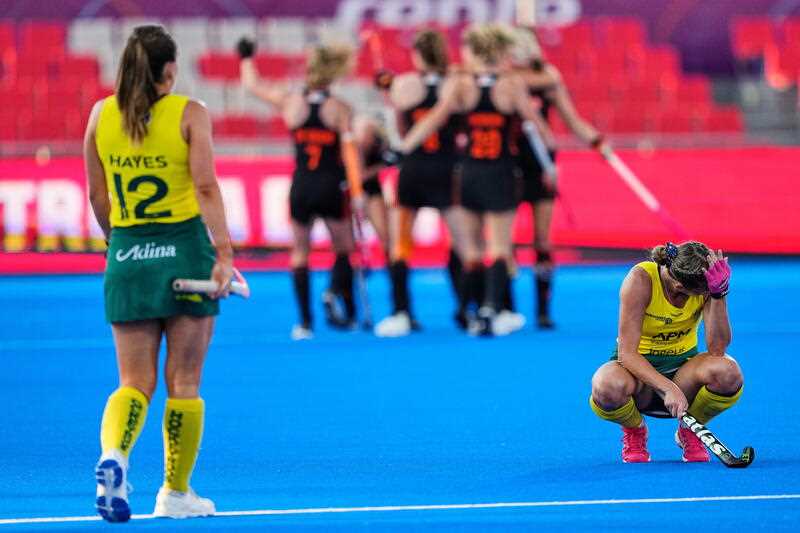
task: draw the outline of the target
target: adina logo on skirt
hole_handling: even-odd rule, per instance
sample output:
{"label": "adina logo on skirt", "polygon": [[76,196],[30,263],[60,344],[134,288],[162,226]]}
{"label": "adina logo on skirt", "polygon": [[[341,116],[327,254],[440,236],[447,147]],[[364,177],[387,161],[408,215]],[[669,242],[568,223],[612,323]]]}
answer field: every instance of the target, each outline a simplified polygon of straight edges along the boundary
{"label": "adina logo on skirt", "polygon": [[115,257],[118,262],[123,262],[129,259],[135,261],[151,259],[155,259],[169,257],[176,257],[176,247],[173,245],[157,245],[151,242],[142,246],[138,244],[127,250],[117,250]]}

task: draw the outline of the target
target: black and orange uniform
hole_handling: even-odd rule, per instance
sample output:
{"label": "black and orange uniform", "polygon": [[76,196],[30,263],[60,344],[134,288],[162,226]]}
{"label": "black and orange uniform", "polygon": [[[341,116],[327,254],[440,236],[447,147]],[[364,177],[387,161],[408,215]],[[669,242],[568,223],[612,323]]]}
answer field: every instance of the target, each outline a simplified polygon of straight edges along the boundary
{"label": "black and orange uniform", "polygon": [[[418,147],[404,158],[398,179],[397,197],[399,205],[415,209],[423,207],[432,207],[443,210],[453,204],[453,173],[457,157],[456,137],[461,123],[461,116],[456,114],[451,116],[443,126],[433,133]],[[438,90],[443,78],[439,74],[430,73],[422,76],[427,91],[425,97],[419,104],[402,112],[403,121],[409,129],[432,109],[438,101]]]}
{"label": "black and orange uniform", "polygon": [[[324,124],[320,115],[321,107],[329,96],[328,91],[308,91],[305,96],[309,106],[309,115],[305,122],[292,130],[291,134],[295,149],[295,167],[290,192],[290,215],[293,220],[304,225],[310,225],[316,217],[342,219],[349,216],[346,173],[341,156],[341,141],[339,133]],[[354,319],[355,309],[352,295],[353,285],[353,270],[347,254],[339,254],[336,258],[331,274],[330,292],[342,299],[348,323]],[[310,301],[310,285],[308,264],[293,268],[293,280],[303,326],[310,328],[312,320]]]}
{"label": "black and orange uniform", "polygon": [[[515,126],[515,136],[518,151],[517,161],[523,180],[523,187],[521,200],[533,204],[540,200],[553,200],[557,194],[555,189],[546,187],[543,179],[544,171],[539,161],[521,129],[521,120]],[[529,95],[540,103],[539,112],[544,122],[548,122],[552,104],[554,87],[547,86],[540,88],[529,88]],[[556,151],[551,149],[549,153],[551,160],[555,161]]]}
{"label": "black and orange uniform", "polygon": [[[398,177],[397,202],[400,206],[415,210],[424,207],[432,207],[442,211],[452,206],[454,202],[454,190],[453,175],[458,156],[456,138],[462,126],[462,115],[455,114],[450,116],[445,124],[425,139],[423,143],[404,158]],[[425,97],[416,105],[402,112],[402,120],[408,130],[423,118],[437,103],[439,89],[443,80],[442,76],[436,73],[420,74],[426,89]],[[390,265],[390,274],[392,282],[394,313],[405,312],[411,314],[409,304],[407,250]],[[457,293],[460,262],[456,254],[451,249],[448,265],[451,281]],[[408,247],[410,251],[411,235],[400,236],[400,240],[408,240]],[[410,233],[411,227],[405,230]]]}
{"label": "black and orange uniform", "polygon": [[370,198],[382,196],[382,191],[379,179],[380,169],[385,166],[383,154],[389,147],[385,141],[381,136],[376,136],[374,141],[370,147],[363,153],[363,165],[365,169],[370,170],[374,169],[374,173],[365,175],[363,182],[363,192]]}
{"label": "black and orange uniform", "polygon": [[316,91],[307,93],[307,99],[310,108],[308,117],[305,122],[291,131],[295,149],[295,168],[290,193],[290,212],[292,219],[305,225],[310,224],[314,217],[333,218],[340,219],[346,217],[346,173],[341,157],[341,145],[339,133],[326,126],[321,120],[320,109],[329,95],[324,91]]}
{"label": "black and orange uniform", "polygon": [[[532,207],[539,201],[554,201],[558,190],[545,185],[543,168],[531,145],[522,131],[520,122],[514,137],[517,141],[517,161],[523,184],[521,201],[530,203]],[[536,248],[535,260],[537,264],[535,275],[537,314],[541,323],[551,323],[549,319],[553,272],[551,251],[547,249]],[[547,123],[552,109],[556,86],[553,84],[529,89],[529,93],[532,98],[538,101],[540,114],[544,122]],[[545,66],[535,61],[531,67],[534,71],[541,72]],[[548,150],[551,160],[555,162],[556,156],[556,150]],[[507,308],[512,309],[514,304],[509,299],[506,303]]]}
{"label": "black and orange uniform", "polygon": [[461,181],[460,194],[461,204],[469,210],[481,213],[486,212],[501,212],[513,210],[518,203],[519,189],[512,147],[512,130],[517,114],[508,114],[500,112],[491,100],[491,91],[496,81],[496,75],[485,75],[475,78],[480,90],[480,98],[476,107],[465,114],[465,125],[468,139],[465,154],[461,163]]}
{"label": "black and orange uniform", "polygon": [[[496,75],[484,75],[474,78],[480,91],[480,98],[475,108],[465,114],[465,123],[468,140],[464,157],[461,164],[461,205],[471,211],[479,213],[492,212],[500,213],[514,210],[519,200],[519,183],[514,155],[512,131],[517,117],[516,113],[501,113],[491,100],[491,91],[497,80]],[[470,303],[474,302],[478,306],[485,305],[498,312],[502,309],[510,288],[508,265],[504,259],[498,258],[484,274],[482,264],[465,265],[460,294],[460,315],[465,314]]]}

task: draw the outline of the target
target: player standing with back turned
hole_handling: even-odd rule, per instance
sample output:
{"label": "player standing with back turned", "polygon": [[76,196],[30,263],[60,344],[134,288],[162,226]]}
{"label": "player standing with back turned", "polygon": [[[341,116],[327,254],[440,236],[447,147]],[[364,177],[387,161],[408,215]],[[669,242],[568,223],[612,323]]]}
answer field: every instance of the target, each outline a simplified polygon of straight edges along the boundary
{"label": "player standing with back turned", "polygon": [[[96,508],[104,520],[122,523],[130,518],[127,489],[128,457],[142,429],[157,381],[159,351],[162,338],[166,338],[165,376],[167,395],[163,424],[165,469],[164,482],[156,498],[154,516],[180,518],[211,515],[216,511],[212,501],[197,496],[188,484],[199,452],[204,422],[204,401],[199,396],[199,383],[219,304],[215,298],[227,295],[232,272],[232,249],[221,196],[214,170],[210,118],[205,106],[184,96],[170,94],[176,80],[176,44],[161,26],[139,26],[128,39],[118,71],[116,94],[97,102],[92,111],[83,144],[91,204],[98,223],[110,241],[105,276],[105,311],[113,332],[119,370],[119,387],[107,400],[101,426],[102,454],[96,468],[97,486]],[[174,278],[210,279],[217,282],[219,289],[211,296],[173,293],[171,285]]]}
{"label": "player standing with back turned", "polygon": [[[252,57],[255,51],[255,44],[244,37],[236,46],[240,57],[241,82],[251,93],[280,110],[283,119],[290,130],[295,149],[295,166],[289,198],[291,221],[294,241],[290,259],[295,293],[300,310],[301,322],[294,326],[291,335],[294,340],[313,338],[310,290],[309,262],[311,230],[314,219],[321,217],[329,231],[336,258],[331,273],[330,290],[323,295],[328,323],[341,330],[355,327],[356,311],[353,295],[354,272],[349,257],[354,247],[347,186],[354,198],[361,198],[362,188],[359,157],[351,133],[352,112],[350,106],[330,93],[330,84],[348,72],[351,65],[351,51],[347,47],[317,46],[311,51],[307,61],[306,85],[302,91],[290,91],[280,86],[268,84],[261,80]],[[334,298],[340,298],[344,308],[344,314],[338,312]]]}

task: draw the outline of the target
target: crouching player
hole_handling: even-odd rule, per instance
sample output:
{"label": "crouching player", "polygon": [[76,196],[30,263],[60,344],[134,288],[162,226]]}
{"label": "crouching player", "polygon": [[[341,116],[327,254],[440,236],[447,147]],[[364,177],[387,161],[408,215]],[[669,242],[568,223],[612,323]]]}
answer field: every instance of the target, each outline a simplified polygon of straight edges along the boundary
{"label": "crouching player", "polygon": [[[617,346],[611,359],[597,370],[592,379],[591,408],[600,418],[620,424],[623,430],[623,462],[650,462],[650,455],[647,449],[647,428],[641,414],[664,418],[677,417],[687,410],[704,424],[736,403],[742,393],[743,377],[737,362],[724,352],[732,339],[726,301],[731,271],[726,258],[701,243],[690,241],[677,246],[671,243],[654,247],[650,261],[641,262],[632,268],[623,282],[620,292],[619,328]],[[709,455],[703,444],[689,429],[679,426],[675,437],[685,462],[709,462]],[[706,352],[698,354],[698,327],[701,319],[705,321]]]}

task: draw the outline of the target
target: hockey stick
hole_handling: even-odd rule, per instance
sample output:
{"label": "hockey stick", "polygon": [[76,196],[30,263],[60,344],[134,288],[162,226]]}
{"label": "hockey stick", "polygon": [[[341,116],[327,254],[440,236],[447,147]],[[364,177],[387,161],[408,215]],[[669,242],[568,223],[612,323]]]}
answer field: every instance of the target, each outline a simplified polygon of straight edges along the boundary
{"label": "hockey stick", "polygon": [[369,271],[369,246],[364,237],[361,214],[354,211],[353,216],[353,224],[355,237],[359,253],[359,263],[356,269],[356,280],[363,318],[362,321],[362,327],[367,330],[371,329],[373,325],[371,308],[369,300],[366,280],[366,276]]}
{"label": "hockey stick", "polygon": [[[553,176],[555,182],[557,175],[557,169],[543,141],[535,124],[530,121],[524,121],[522,127],[523,131],[529,144],[531,147],[544,173]],[[571,207],[564,194],[556,186],[556,197],[560,200],[566,216],[568,224],[572,227],[576,226],[574,212]]]}
{"label": "hockey stick", "polygon": [[706,447],[713,454],[726,466],[732,468],[744,468],[750,465],[753,461],[755,457],[754,447],[746,446],[738,457],[724,444],[704,425],[697,421],[697,419],[687,412],[680,416],[680,420],[687,428],[691,430]]}
{"label": "hockey stick", "polygon": [[362,225],[365,197],[362,182],[363,178],[361,157],[351,132],[344,133],[341,140],[342,156],[345,167],[353,211],[352,215],[354,236],[359,252],[359,263],[356,273],[357,288],[363,313],[363,319],[362,326],[366,329],[372,328],[372,315],[368,297],[366,281],[366,271],[369,267],[368,256],[368,244],[365,240]]}
{"label": "hockey stick", "polygon": [[683,227],[663,206],[659,201],[622,160],[612,150],[604,156],[606,160],[622,180],[645,206],[660,219],[663,224],[667,227],[678,237],[683,240],[689,240],[689,233]]}
{"label": "hockey stick", "polygon": [[[173,291],[187,293],[215,293],[218,289],[218,283],[213,280],[181,279],[175,279],[172,284]],[[246,299],[250,297],[250,290],[249,286],[244,278],[238,270],[234,268],[234,274],[235,280],[230,283],[230,292]]]}

